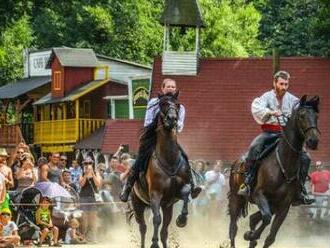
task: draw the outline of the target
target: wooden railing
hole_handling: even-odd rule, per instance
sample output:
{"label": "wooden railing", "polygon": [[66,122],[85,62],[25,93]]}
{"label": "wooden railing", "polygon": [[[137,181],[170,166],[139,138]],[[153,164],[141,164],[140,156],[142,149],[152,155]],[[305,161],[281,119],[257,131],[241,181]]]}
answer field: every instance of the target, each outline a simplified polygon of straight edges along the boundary
{"label": "wooden railing", "polygon": [[46,121],[34,122],[34,144],[49,144],[70,143],[74,143],[88,136],[101,126],[105,125],[105,120],[101,119],[70,119],[66,120],[60,120]]}

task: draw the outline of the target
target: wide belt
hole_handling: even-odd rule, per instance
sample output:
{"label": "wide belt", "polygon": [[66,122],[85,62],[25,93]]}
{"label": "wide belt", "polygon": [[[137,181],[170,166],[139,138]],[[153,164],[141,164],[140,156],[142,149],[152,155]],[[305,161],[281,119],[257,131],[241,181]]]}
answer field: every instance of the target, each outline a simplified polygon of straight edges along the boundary
{"label": "wide belt", "polygon": [[265,132],[281,132],[282,130],[282,126],[278,125],[270,124],[263,124],[262,126],[261,124],[261,129]]}

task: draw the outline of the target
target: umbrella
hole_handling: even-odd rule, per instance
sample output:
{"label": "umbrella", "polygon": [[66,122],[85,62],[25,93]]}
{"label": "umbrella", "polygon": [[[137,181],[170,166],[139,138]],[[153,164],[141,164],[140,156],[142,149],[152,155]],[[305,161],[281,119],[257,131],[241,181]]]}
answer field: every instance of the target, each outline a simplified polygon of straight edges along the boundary
{"label": "umbrella", "polygon": [[34,187],[38,189],[41,193],[43,197],[47,197],[52,199],[57,197],[72,198],[72,195],[64,188],[58,184],[57,183],[49,182],[38,182]]}

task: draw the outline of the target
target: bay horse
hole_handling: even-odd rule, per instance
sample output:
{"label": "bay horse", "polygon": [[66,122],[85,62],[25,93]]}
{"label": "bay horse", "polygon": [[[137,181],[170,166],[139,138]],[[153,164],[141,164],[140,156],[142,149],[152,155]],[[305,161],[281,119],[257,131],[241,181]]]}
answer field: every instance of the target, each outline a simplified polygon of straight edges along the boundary
{"label": "bay horse", "polygon": [[257,181],[248,199],[237,194],[239,187],[244,181],[244,162],[242,159],[235,162],[231,167],[230,182],[230,190],[228,195],[229,205],[228,203],[230,219],[229,233],[231,244],[231,248],[235,248],[235,239],[237,232],[237,221],[241,216],[246,217],[248,214],[248,202],[258,205],[258,211],[249,216],[249,222],[250,230],[244,234],[244,239],[249,241],[249,247],[254,248],[263,231],[267,225],[271,224],[270,232],[264,243],[264,248],[270,247],[274,243],[278,231],[286,217],[296,194],[299,189],[297,177],[301,166],[300,159],[304,144],[311,150],[317,149],[319,134],[317,123],[319,108],[319,98],[317,95],[308,101],[306,95],[301,98],[298,106],[292,111],[292,115],[288,119],[287,124],[280,136],[275,150],[271,151],[269,155],[259,161],[260,166],[257,173]]}
{"label": "bay horse", "polygon": [[[180,104],[178,100],[178,93],[173,94],[159,95],[159,112],[151,125],[144,128],[140,141],[141,145],[147,142],[146,148],[153,150],[148,152],[152,155],[147,164],[146,173],[141,175],[133,187],[132,196],[132,204],[135,218],[139,226],[141,238],[141,247],[145,248],[145,236],[147,227],[144,218],[144,212],[147,207],[151,208],[153,215],[153,223],[154,229],[151,248],[158,248],[158,230],[162,221],[162,227],[160,232],[160,236],[163,247],[167,248],[168,227],[172,219],[173,211],[173,206],[179,199],[183,200],[183,206],[181,212],[176,221],[177,226],[184,227],[187,222],[189,196],[191,189],[189,182],[189,168],[186,157],[179,145],[177,141],[177,127]],[[162,217],[161,219],[160,208],[162,211]],[[143,148],[139,150],[143,152]]]}

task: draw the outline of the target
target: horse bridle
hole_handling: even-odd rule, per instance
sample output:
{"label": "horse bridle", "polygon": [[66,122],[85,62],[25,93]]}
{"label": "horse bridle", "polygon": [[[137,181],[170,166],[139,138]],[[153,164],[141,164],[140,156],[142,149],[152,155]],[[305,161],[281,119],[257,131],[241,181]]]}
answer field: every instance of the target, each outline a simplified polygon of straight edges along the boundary
{"label": "horse bridle", "polygon": [[[317,126],[312,125],[304,129],[302,129],[299,125],[299,130],[302,135],[306,138],[306,135],[308,131],[312,129],[316,129],[320,135],[321,133]],[[282,134],[284,138],[284,139],[291,149],[295,152],[299,154],[300,153],[289,141],[284,131],[283,130]],[[289,119],[290,118],[282,113],[281,117],[282,116],[285,120],[286,119],[285,123],[287,123]],[[279,117],[276,117],[279,124],[280,124],[280,120]],[[306,109],[306,106],[305,107]]]}
{"label": "horse bridle", "polygon": [[167,115],[170,110],[174,110],[174,112],[175,110],[177,117],[179,113],[179,109],[175,106],[175,103],[171,102],[169,102],[169,106],[166,111],[165,114],[161,109],[161,107],[159,110],[161,115],[164,116],[163,118],[167,116]]}

